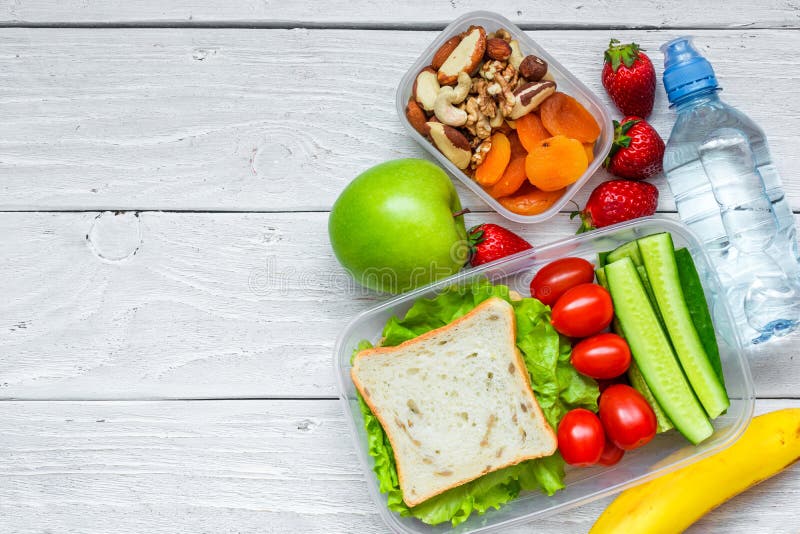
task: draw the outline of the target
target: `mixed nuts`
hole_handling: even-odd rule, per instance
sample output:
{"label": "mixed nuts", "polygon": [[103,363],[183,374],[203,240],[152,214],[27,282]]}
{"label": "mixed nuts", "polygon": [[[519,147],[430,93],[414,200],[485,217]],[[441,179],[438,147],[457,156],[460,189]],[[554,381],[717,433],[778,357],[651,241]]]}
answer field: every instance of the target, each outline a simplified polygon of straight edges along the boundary
{"label": "mixed nuts", "polygon": [[519,44],[505,28],[488,34],[482,26],[470,26],[467,30],[448,39],[435,52],[430,63],[417,74],[405,112],[411,126],[425,137],[449,160],[507,209],[521,215],[533,215],[548,210],[563,194],[566,187],[581,177],[594,157],[594,144],[600,133],[600,128],[593,116],[576,99],[557,91],[557,83],[550,74],[546,60],[534,55],[523,56]]}
{"label": "mixed nuts", "polygon": [[466,31],[447,40],[435,53],[430,64],[417,75],[406,110],[407,119],[419,133],[429,138],[440,151],[460,169],[471,174],[491,148],[491,137],[494,132],[514,128],[507,121],[512,121],[535,109],[556,90],[556,83],[548,74],[548,66],[546,61],[534,55],[522,56],[518,42],[504,28],[488,35],[482,26],[471,26]]}

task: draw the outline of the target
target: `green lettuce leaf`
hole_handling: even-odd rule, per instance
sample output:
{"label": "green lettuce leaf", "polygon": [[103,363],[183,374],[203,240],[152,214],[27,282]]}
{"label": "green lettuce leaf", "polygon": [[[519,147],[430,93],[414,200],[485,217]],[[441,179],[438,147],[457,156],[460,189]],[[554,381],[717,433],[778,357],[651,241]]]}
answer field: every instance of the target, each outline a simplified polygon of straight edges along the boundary
{"label": "green lettuce leaf", "polygon": [[[491,284],[488,280],[479,280],[470,285],[449,287],[432,299],[419,299],[401,319],[391,318],[383,330],[382,346],[393,346],[445,325],[464,315],[488,298],[495,296],[510,302],[514,308],[517,325],[517,345],[521,352],[530,376],[533,390],[549,424],[554,428],[566,412],[577,407],[596,410],[599,391],[594,381],[577,373],[570,363],[570,343],[556,332],[550,323],[550,308],[533,298],[511,301],[507,286]],[[548,457],[528,461],[493,472],[436,496],[411,509],[403,502],[391,445],[378,420],[359,396],[359,402],[368,438],[369,453],[374,459],[374,471],[378,479],[380,491],[387,494],[388,508],[405,516],[413,516],[426,523],[433,525],[449,521],[455,526],[466,520],[473,513],[482,514],[491,509],[496,509],[517,497],[521,491],[540,490],[550,495],[564,488],[564,461],[558,453]],[[370,347],[369,342],[362,342],[355,351]]]}

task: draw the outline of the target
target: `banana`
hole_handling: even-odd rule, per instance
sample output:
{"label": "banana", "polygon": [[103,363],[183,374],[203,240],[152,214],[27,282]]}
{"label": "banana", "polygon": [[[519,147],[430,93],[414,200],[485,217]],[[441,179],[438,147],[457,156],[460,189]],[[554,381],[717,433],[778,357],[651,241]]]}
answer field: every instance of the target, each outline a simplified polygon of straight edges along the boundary
{"label": "banana", "polygon": [[734,496],[777,473],[800,458],[800,408],[774,411],[754,418],[739,440],[725,450],[683,468],[621,493],[600,516],[589,534],[626,533],[662,534],[682,532],[709,511]]}

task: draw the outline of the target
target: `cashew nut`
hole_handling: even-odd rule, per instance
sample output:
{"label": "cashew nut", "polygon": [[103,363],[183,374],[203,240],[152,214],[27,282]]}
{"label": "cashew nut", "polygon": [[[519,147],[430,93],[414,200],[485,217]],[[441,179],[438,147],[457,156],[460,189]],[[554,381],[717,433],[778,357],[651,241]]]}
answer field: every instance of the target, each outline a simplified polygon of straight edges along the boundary
{"label": "cashew nut", "polygon": [[467,121],[467,112],[454,106],[454,104],[459,104],[467,97],[472,82],[470,76],[464,72],[460,72],[458,76],[458,82],[455,88],[449,86],[445,86],[441,88],[434,102],[434,113],[438,120],[445,124],[458,127],[464,125]]}
{"label": "cashew nut", "polygon": [[524,58],[521,52],[518,41],[514,39],[508,41],[512,51],[508,59],[508,63],[514,67],[515,69],[519,69],[520,64]]}

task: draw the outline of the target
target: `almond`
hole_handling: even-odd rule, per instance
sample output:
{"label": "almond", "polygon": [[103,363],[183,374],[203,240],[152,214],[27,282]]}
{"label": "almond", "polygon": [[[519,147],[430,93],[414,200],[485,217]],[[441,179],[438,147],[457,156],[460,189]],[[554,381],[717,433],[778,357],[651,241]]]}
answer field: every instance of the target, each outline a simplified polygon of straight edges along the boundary
{"label": "almond", "polygon": [[486,48],[486,33],[483,27],[477,26],[471,26],[463,35],[462,39],[438,70],[438,80],[441,85],[450,85],[456,82],[459,72],[465,72],[471,75],[475,72],[484,55]]}
{"label": "almond", "polygon": [[518,68],[520,75],[530,82],[535,82],[540,80],[544,77],[548,70],[548,64],[542,59],[533,55],[528,55],[523,59]]}
{"label": "almond", "polygon": [[556,88],[555,82],[549,81],[540,81],[538,82],[530,82],[521,86],[514,91],[515,99],[515,104],[509,117],[513,120],[517,119],[534,110],[545,100],[555,92]]}
{"label": "almond", "polygon": [[418,74],[412,88],[412,97],[427,111],[432,111],[434,106],[435,101],[439,91],[440,87],[437,77],[436,71],[430,67],[426,67]]}
{"label": "almond", "polygon": [[503,39],[495,37],[487,40],[485,54],[492,59],[502,61],[507,60],[511,54],[512,51],[510,45]]}
{"label": "almond", "polygon": [[425,112],[417,102],[413,100],[409,100],[405,110],[407,119],[414,129],[422,135],[427,137],[429,133],[429,128],[427,124],[427,118]]}
{"label": "almond", "polygon": [[444,156],[460,169],[466,169],[470,162],[472,154],[469,143],[465,136],[455,128],[436,122],[427,122],[429,129],[431,138],[434,144]]}
{"label": "almond", "polygon": [[443,44],[441,45],[434,55],[431,61],[431,68],[438,70],[447,59],[462,40],[462,35],[455,35],[449,39]]}

